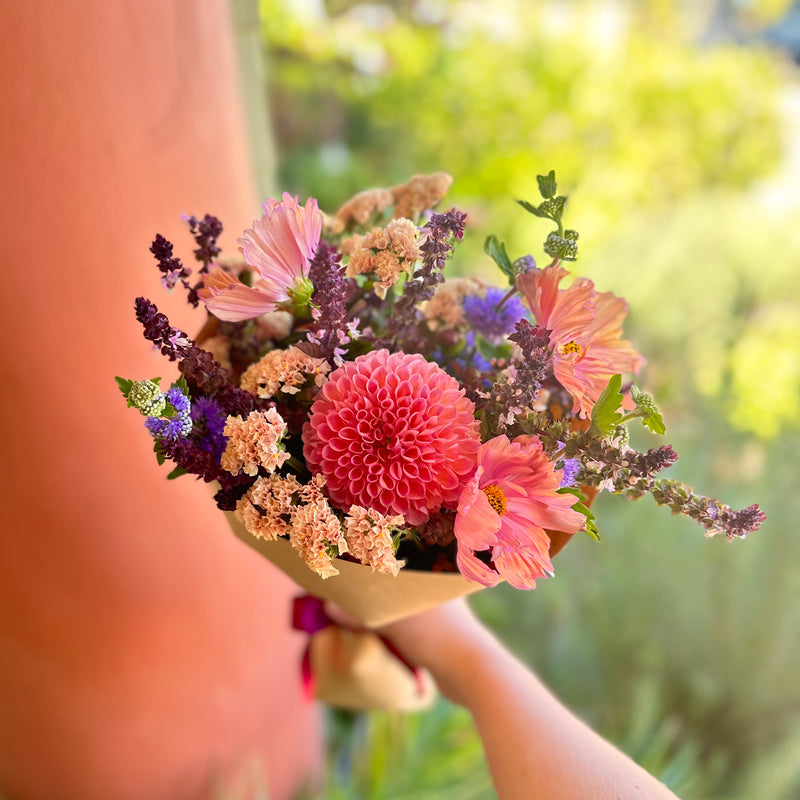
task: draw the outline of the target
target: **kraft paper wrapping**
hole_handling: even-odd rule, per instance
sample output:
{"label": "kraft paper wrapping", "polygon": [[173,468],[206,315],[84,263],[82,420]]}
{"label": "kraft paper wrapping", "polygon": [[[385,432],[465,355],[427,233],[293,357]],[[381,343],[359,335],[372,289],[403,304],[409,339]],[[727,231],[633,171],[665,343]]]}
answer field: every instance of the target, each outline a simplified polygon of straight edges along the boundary
{"label": "kraft paper wrapping", "polygon": [[[466,580],[459,573],[441,573],[402,569],[396,577],[372,571],[370,567],[341,560],[337,561],[338,575],[323,579],[309,568],[287,539],[267,541],[251,535],[232,512],[225,512],[234,534],[246,544],[261,553],[309,594],[334,603],[367,628],[377,628],[449,601],[482,590],[483,586]],[[386,649],[378,636],[367,631],[353,631],[333,626],[318,632],[312,637],[310,655],[317,699],[336,707],[350,710],[387,709],[410,711],[430,706],[436,696],[434,684],[428,673],[422,672],[423,692],[410,671]],[[548,530],[551,540],[550,552],[552,557],[567,544],[573,534]],[[594,499],[597,490],[584,488],[588,506]]]}
{"label": "kraft paper wrapping", "polygon": [[316,633],[311,640],[311,664],[316,683],[315,697],[335,707],[355,711],[360,711],[380,708],[401,711],[421,710],[430,706],[437,695],[433,680],[426,671],[421,670],[419,684],[411,671],[387,650],[377,635],[367,631],[353,631],[333,626]]}
{"label": "kraft paper wrapping", "polygon": [[482,585],[468,581],[457,573],[428,572],[401,569],[397,576],[372,571],[371,567],[340,560],[335,561],[339,575],[323,579],[309,568],[288,540],[265,541],[250,534],[232,512],[225,512],[233,531],[237,537],[266,557],[308,593],[334,603],[367,628],[376,628],[437,606],[445,602],[484,589]]}

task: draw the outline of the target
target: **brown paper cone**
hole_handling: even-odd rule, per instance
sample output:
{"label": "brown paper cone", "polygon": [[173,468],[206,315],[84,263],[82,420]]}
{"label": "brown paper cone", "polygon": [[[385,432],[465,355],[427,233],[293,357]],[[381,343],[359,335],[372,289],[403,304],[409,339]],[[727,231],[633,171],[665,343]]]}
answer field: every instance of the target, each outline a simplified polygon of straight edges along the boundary
{"label": "brown paper cone", "polygon": [[412,672],[388,651],[377,635],[366,631],[352,631],[333,626],[316,633],[311,640],[311,665],[316,685],[315,697],[335,707],[357,711],[378,708],[408,711],[430,707],[436,696],[435,686],[429,674],[423,670],[420,674],[421,688]]}
{"label": "brown paper cone", "polygon": [[265,541],[250,534],[232,512],[225,512],[235,535],[266,557],[308,593],[334,603],[367,628],[376,628],[436,606],[453,599],[481,590],[483,586],[466,580],[459,573],[442,573],[403,569],[397,576],[375,572],[368,566],[340,560],[335,563],[340,574],[324,580],[309,568],[288,540]]}

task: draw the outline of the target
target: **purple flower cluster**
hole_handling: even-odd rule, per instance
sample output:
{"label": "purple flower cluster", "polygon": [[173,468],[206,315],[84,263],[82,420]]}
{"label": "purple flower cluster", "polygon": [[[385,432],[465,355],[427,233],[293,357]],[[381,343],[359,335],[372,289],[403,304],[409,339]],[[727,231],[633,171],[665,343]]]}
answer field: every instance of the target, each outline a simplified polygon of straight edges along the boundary
{"label": "purple flower cluster", "polygon": [[420,247],[422,254],[422,264],[405,284],[403,294],[394,304],[392,315],[387,324],[385,339],[379,344],[394,343],[398,349],[404,349],[410,352],[424,348],[424,344],[420,343],[417,328],[421,318],[419,305],[433,296],[437,284],[444,280],[442,271],[453,250],[453,239],[462,239],[465,225],[466,215],[454,208],[443,214],[433,213],[423,229],[425,240]]}
{"label": "purple flower cluster", "polygon": [[512,362],[510,376],[505,380],[494,383],[484,404],[485,415],[491,426],[499,431],[506,429],[513,421],[515,416],[531,406],[537,393],[551,368],[551,356],[547,331],[521,318],[516,324],[514,332],[508,336],[509,340],[517,344],[521,352],[521,358]]}
{"label": "purple flower cluster", "polygon": [[463,303],[463,311],[465,319],[473,329],[493,344],[499,344],[505,336],[514,330],[517,322],[526,318],[527,310],[518,296],[513,296],[503,303],[506,292],[500,288],[489,287],[484,297],[476,296],[468,296]]}
{"label": "purple flower cluster", "polygon": [[169,439],[184,438],[192,431],[191,403],[188,397],[177,387],[172,387],[166,392],[165,397],[168,405],[167,412],[171,409],[175,414],[165,417],[149,416],[145,422],[145,426],[154,438],[165,438]]}
{"label": "purple flower cluster", "polygon": [[193,343],[185,333],[178,329],[171,326],[167,317],[159,312],[155,304],[143,297],[138,297],[135,301],[136,318],[144,327],[144,337],[160,348],[161,353],[173,361],[185,358],[189,350],[193,347]]}
{"label": "purple flower cluster", "polygon": [[159,270],[162,274],[161,282],[166,289],[171,290],[180,279],[186,286],[186,280],[192,271],[184,267],[179,259],[173,256],[173,244],[160,234],[157,234],[150,248],[150,252],[155,256]]}
{"label": "purple flower cluster", "polygon": [[228,440],[224,435],[224,431],[227,415],[218,402],[212,399],[200,396],[192,405],[191,412],[191,417],[193,425],[192,437],[197,447],[204,451],[212,454],[217,461],[221,456]]}
{"label": "purple flower cluster", "polygon": [[350,289],[344,268],[341,264],[341,255],[336,248],[321,241],[309,266],[309,278],[314,286],[312,301],[314,305],[314,321],[308,334],[308,341],[318,348],[314,354],[325,358],[334,365],[340,365],[344,352],[343,345],[349,343],[354,327],[347,317],[347,300]]}
{"label": "purple flower cluster", "polygon": [[185,218],[190,227],[190,231],[195,240],[197,247],[193,252],[196,260],[203,265],[200,270],[201,274],[206,272],[210,262],[219,255],[220,249],[216,243],[223,230],[222,223],[214,216],[206,214],[201,221],[192,215]]}

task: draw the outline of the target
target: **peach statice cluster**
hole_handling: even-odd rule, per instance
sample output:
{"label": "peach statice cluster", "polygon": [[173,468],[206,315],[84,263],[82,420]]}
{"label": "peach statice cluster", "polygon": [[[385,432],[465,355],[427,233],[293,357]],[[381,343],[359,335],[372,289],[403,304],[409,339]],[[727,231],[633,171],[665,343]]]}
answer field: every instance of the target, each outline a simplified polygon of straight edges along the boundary
{"label": "peach statice cluster", "polygon": [[263,205],[263,216],[239,237],[240,255],[223,260],[216,242],[223,228],[215,217],[187,218],[200,265],[196,274],[173,255],[173,245],[158,235],[151,248],[166,288],[182,285],[192,306],[202,303],[209,314],[196,340],[173,326],[149,299],[137,298],[134,311],[147,339],[178,367],[179,377],[163,389],[159,380],[117,380],[128,403],[142,413],[159,462],[172,461],[171,478],[188,473],[217,484],[216,505],[234,513],[253,536],[269,540],[287,538],[312,570],[324,577],[335,575],[343,558],[395,575],[401,568],[453,571],[486,586],[504,579],[517,588],[532,588],[538,578],[552,574],[552,554],[571,535],[582,530],[596,538],[597,528],[588,501],[601,489],[635,498],[645,494],[730,540],[758,529],[765,516],[755,505],[738,512],[658,474],[678,457],[667,444],[640,453],[629,446],[627,425],[636,418],[657,435],[665,432],[655,401],[632,382],[645,361],[621,332],[628,305],[583,277],[570,280],[565,264],[577,258],[579,235],[561,222],[566,204],[552,173],[539,177],[540,203],[518,202],[524,210],[553,224],[543,248],[549,262],[539,268],[530,253],[512,259],[496,236],[487,237],[485,251],[499,269],[505,286],[492,286],[477,278],[444,279],[444,270],[464,232],[466,217],[460,210],[435,211],[452,182],[448,175],[417,176],[403,185],[359,193],[329,216],[312,199],[302,204],[288,193]]}

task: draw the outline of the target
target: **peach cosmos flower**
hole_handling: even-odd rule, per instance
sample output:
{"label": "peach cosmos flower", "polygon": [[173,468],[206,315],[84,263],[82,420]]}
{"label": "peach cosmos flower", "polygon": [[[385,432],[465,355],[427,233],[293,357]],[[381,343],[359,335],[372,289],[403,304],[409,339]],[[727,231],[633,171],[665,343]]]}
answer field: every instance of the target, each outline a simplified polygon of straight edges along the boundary
{"label": "peach cosmos flower", "polygon": [[307,465],[314,472],[326,476],[328,493],[335,506],[344,509],[356,505],[388,515],[402,515],[410,525],[419,525],[442,506],[454,508],[463,487],[475,470],[475,455],[479,446],[479,423],[474,417],[474,406],[456,380],[418,354],[391,353],[382,349],[363,355],[333,371],[315,399],[302,434]]}
{"label": "peach cosmos flower", "polygon": [[230,273],[218,268],[212,269],[205,278],[204,288],[197,292],[210,312],[220,319],[231,321],[247,320],[275,310],[279,304],[290,300],[290,293],[307,280],[309,261],[313,256],[321,237],[322,215],[315,200],[310,198],[304,207],[300,206],[297,199],[285,192],[281,201],[271,199],[263,205],[264,214],[238,241],[241,246],[245,262],[254,270],[254,280],[251,287],[246,285]]}
{"label": "peach cosmos flower", "polygon": [[[519,437],[512,442],[504,435],[490,440],[481,446],[478,452],[476,472],[462,492],[459,500],[454,531],[458,543],[457,564],[464,577],[487,586],[495,585],[501,577],[517,589],[534,589],[536,579],[553,573],[549,552],[550,540],[545,528],[574,533],[584,526],[586,517],[571,508],[576,501],[575,495],[558,493],[563,471],[555,470],[537,438],[532,436]],[[490,551],[490,566],[478,558],[475,552]]]}
{"label": "peach cosmos flower", "polygon": [[630,342],[621,338],[623,321],[628,311],[627,302],[609,292],[597,293],[591,280],[579,278],[568,289],[558,289],[559,283],[569,272],[558,264],[517,276],[516,285],[529,304],[538,325],[548,330],[550,346],[552,346],[555,378],[573,397],[573,411],[579,416],[587,417],[612,375],[638,371],[645,359],[635,350]]}

